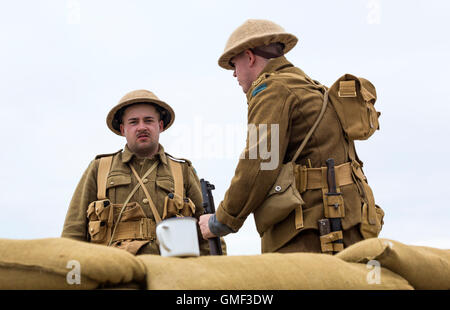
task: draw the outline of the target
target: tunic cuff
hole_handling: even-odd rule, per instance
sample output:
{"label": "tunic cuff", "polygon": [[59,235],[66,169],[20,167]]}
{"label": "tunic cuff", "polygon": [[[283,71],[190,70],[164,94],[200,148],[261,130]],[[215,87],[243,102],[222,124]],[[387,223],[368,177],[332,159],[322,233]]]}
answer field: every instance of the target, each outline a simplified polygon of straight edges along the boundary
{"label": "tunic cuff", "polygon": [[233,232],[237,232],[243,224],[245,220],[245,217],[244,219],[235,217],[226,212],[223,207],[223,206],[222,202],[217,209],[216,212],[216,218],[220,223],[224,224],[230,228]]}

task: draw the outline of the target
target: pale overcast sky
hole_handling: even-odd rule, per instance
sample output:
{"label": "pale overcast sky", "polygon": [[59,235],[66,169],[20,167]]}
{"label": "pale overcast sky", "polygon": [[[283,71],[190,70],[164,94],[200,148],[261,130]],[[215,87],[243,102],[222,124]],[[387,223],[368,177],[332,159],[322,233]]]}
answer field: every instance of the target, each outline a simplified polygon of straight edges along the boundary
{"label": "pale overcast sky", "polygon": [[[172,106],[177,114],[175,124],[160,137],[166,151],[175,156],[189,158],[200,176],[215,184],[214,198],[217,207],[232,179],[239,155],[245,144],[246,114],[247,108],[245,95],[230,72],[219,68],[217,61],[231,32],[249,18],[270,19],[300,38],[298,44],[286,57],[313,78],[329,86],[343,74],[349,73],[370,79],[377,88],[378,98],[376,108],[381,111],[380,130],[367,141],[357,142],[357,149],[377,202],[386,212],[384,228],[380,236],[409,244],[450,248],[448,189],[450,185],[450,148],[448,143],[450,107],[449,82],[449,57],[450,1],[387,1],[383,0],[313,1],[120,1],[76,0],[32,1],[0,1],[0,86],[2,119],[0,134],[4,149],[0,156],[3,166],[0,181],[0,238],[27,239],[58,237],[74,190],[84,170],[96,154],[114,152],[124,147],[125,139],[110,132],[105,123],[107,113],[125,93],[135,89],[148,89]],[[230,255],[260,254],[260,241],[251,215],[240,232],[226,237]]]}

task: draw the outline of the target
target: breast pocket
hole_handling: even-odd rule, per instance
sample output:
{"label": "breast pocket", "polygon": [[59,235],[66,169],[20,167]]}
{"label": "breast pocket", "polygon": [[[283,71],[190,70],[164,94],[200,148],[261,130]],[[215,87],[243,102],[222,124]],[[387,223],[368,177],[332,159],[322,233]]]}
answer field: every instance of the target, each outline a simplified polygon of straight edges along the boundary
{"label": "breast pocket", "polygon": [[168,177],[163,177],[165,178],[159,178],[156,180],[156,184],[159,189],[164,191],[168,193],[170,193],[174,191],[174,180]]}
{"label": "breast pocket", "polygon": [[107,195],[113,204],[117,204],[124,203],[127,197],[131,191],[131,176],[123,174],[112,175],[108,176],[106,185],[107,191]]}
{"label": "breast pocket", "polygon": [[174,190],[174,182],[172,178],[161,177],[156,180],[156,190],[158,198],[158,201],[161,205],[157,208],[162,211],[162,217],[163,219],[174,216],[179,213],[179,209],[176,204],[173,196]]}
{"label": "breast pocket", "polygon": [[174,182],[172,178],[166,177],[161,178],[161,177],[156,180],[156,189],[157,201],[163,204],[166,197],[169,193],[173,193],[174,191]]}

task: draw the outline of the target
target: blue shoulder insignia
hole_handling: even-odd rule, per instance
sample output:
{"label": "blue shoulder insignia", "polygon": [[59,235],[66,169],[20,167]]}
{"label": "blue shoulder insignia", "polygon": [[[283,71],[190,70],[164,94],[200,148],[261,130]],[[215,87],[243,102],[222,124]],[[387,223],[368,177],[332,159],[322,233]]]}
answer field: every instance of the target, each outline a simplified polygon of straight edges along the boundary
{"label": "blue shoulder insignia", "polygon": [[252,93],[252,97],[253,97],[259,93],[267,88],[267,84],[265,83],[264,83],[260,85],[254,89]]}

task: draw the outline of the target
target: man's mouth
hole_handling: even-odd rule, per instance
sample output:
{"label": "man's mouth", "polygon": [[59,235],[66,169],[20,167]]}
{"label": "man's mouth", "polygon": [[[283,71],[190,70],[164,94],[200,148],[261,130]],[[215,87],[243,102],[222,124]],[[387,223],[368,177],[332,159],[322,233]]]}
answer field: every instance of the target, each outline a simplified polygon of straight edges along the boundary
{"label": "man's mouth", "polygon": [[137,137],[138,140],[144,140],[150,138],[148,134],[139,134]]}

